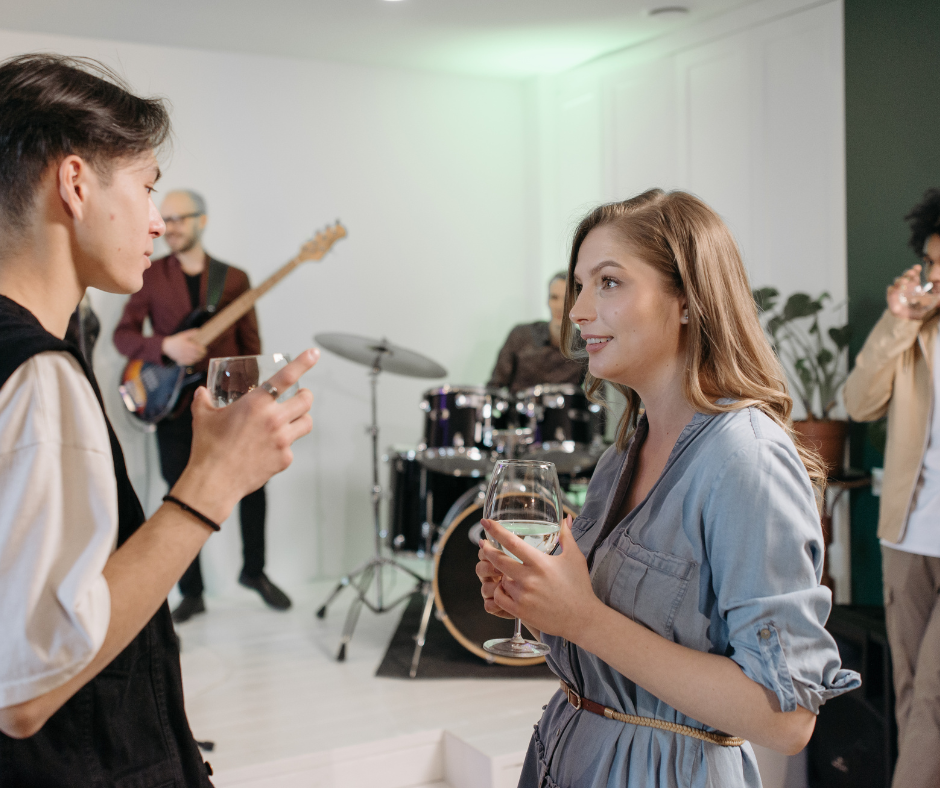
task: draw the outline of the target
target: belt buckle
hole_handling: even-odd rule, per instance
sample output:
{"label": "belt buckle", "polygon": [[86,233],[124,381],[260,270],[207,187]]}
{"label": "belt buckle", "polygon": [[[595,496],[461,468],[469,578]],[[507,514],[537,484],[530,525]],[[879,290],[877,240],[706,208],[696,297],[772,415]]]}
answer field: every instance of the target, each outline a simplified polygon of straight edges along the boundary
{"label": "belt buckle", "polygon": [[[582,705],[582,697],[573,689],[570,686],[566,685],[566,689],[567,699],[570,705],[572,705],[576,710],[580,710]],[[576,700],[576,702],[572,698],[573,696]]]}

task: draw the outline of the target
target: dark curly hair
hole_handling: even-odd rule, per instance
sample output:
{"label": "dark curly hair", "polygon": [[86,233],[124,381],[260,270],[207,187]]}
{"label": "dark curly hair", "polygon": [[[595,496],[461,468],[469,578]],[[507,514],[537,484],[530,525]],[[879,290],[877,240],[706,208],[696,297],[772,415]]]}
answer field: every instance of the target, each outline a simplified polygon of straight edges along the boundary
{"label": "dark curly hair", "polygon": [[923,200],[904,217],[910,226],[911,232],[909,244],[918,258],[923,258],[925,243],[929,237],[940,232],[940,189],[930,188],[925,193]]}
{"label": "dark curly hair", "polygon": [[158,149],[168,140],[171,130],[168,110],[162,99],[136,97],[118,75],[100,63],[90,59],[40,53],[16,56],[0,63],[0,234],[7,237],[20,233],[29,225],[37,188],[48,167],[65,156],[75,154],[85,159],[104,179],[108,179],[116,162]]}

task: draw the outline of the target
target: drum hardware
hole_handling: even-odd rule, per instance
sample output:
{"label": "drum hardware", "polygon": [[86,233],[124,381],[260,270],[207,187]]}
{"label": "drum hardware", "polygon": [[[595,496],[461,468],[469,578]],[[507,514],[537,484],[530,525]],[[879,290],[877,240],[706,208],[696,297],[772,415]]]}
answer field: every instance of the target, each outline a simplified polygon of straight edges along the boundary
{"label": "drum hardware", "polygon": [[[389,611],[427,584],[426,579],[394,559],[383,555],[383,544],[386,534],[380,526],[380,505],[382,490],[379,479],[379,468],[377,406],[377,378],[383,370],[407,376],[423,378],[444,377],[447,371],[435,362],[419,354],[394,345],[385,339],[377,340],[346,334],[318,334],[313,339],[319,345],[342,357],[370,368],[371,422],[366,431],[372,438],[372,484],[370,492],[373,512],[374,554],[370,560],[342,578],[334,590],[316,613],[318,618],[324,618],[329,605],[349,585],[357,591],[348,611],[337,656],[338,661],[345,661],[347,646],[351,639],[363,604],[377,614]],[[383,570],[386,566],[408,574],[416,583],[412,590],[388,603],[384,599]],[[369,600],[368,594],[375,579],[375,604]],[[431,535],[429,531],[427,542],[430,548]]]}

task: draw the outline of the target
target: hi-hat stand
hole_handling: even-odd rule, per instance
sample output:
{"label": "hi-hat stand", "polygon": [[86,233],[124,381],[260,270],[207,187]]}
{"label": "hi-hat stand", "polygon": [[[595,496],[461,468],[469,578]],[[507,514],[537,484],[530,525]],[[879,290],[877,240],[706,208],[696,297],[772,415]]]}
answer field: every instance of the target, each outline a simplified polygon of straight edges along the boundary
{"label": "hi-hat stand", "polygon": [[[316,335],[315,341],[322,346],[350,360],[370,366],[371,423],[366,432],[372,437],[372,478],[371,497],[373,513],[374,554],[367,562],[342,578],[333,591],[316,613],[318,618],[324,618],[330,605],[344,589],[351,586],[356,593],[348,611],[337,655],[337,661],[345,661],[347,644],[351,641],[363,604],[377,615],[387,612],[419,590],[427,596],[431,582],[393,558],[383,555],[383,544],[387,534],[381,527],[380,514],[382,491],[379,476],[379,466],[377,406],[377,383],[379,374],[384,370],[413,377],[444,377],[447,371],[428,358],[395,346],[383,339],[379,341],[343,334]],[[384,572],[385,567],[403,572],[416,582],[408,592],[386,602]],[[368,596],[374,580],[375,584],[374,603]]]}

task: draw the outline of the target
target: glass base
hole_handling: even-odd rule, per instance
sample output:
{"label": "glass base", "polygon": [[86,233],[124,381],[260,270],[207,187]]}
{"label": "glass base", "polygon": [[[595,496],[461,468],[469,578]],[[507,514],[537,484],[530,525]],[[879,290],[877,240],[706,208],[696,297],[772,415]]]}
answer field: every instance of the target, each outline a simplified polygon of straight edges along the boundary
{"label": "glass base", "polygon": [[545,656],[551,652],[550,646],[540,642],[522,639],[516,641],[513,637],[488,640],[483,645],[484,650],[495,655],[516,658],[532,658]]}

